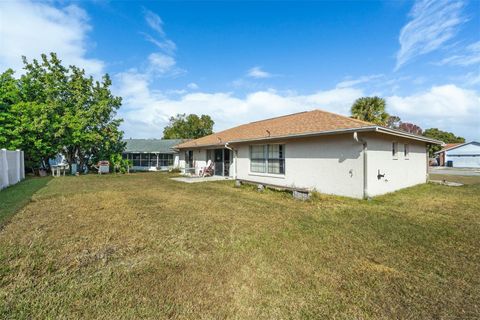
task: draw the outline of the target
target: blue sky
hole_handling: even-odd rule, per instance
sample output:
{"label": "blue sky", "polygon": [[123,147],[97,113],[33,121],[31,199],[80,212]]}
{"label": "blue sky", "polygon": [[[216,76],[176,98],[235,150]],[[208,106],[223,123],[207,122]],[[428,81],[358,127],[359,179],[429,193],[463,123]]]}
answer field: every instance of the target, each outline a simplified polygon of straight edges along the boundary
{"label": "blue sky", "polygon": [[352,102],[360,96],[379,95],[387,99],[387,111],[424,128],[437,127],[465,136],[469,140],[480,140],[480,1],[400,1],[378,2],[370,1],[326,2],[244,2],[106,1],[98,0],[90,2],[51,1],[45,2],[0,1],[0,68],[21,68],[19,56],[38,57],[41,52],[56,51],[65,62],[80,66],[96,77],[108,71],[114,82],[113,91],[124,98],[119,114],[125,121],[122,127],[126,137],[160,137],[169,116],[179,113],[203,113],[211,115],[216,122],[215,129],[220,130],[246,122],[273,116],[318,108],[347,115]]}

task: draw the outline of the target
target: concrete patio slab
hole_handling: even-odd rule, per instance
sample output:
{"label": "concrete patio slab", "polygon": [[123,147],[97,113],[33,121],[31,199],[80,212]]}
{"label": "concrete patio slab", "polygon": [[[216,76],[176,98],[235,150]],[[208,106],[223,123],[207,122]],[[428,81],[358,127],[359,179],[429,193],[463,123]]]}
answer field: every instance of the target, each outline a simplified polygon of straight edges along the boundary
{"label": "concrete patio slab", "polygon": [[456,187],[457,186],[462,186],[463,184],[461,183],[445,181],[446,180],[440,181],[442,180],[430,180],[428,181],[434,183],[438,184],[442,184],[443,185]]}
{"label": "concrete patio slab", "polygon": [[429,167],[429,173],[432,174],[453,175],[474,176],[480,176],[480,169],[476,168],[464,168],[442,167]]}
{"label": "concrete patio slab", "polygon": [[229,180],[233,179],[230,177],[216,176],[206,177],[186,176],[184,177],[180,177],[170,178],[173,180],[181,182],[190,183],[208,182],[211,181]]}

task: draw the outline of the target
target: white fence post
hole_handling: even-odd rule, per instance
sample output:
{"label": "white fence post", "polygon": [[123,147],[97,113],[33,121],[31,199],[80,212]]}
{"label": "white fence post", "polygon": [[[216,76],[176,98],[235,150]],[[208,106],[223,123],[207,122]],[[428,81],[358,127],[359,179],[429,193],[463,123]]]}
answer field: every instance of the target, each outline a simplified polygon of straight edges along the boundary
{"label": "white fence post", "polygon": [[20,155],[21,157],[21,152],[18,148],[16,151],[16,170],[17,175],[16,183],[20,182],[21,180],[21,162]]}
{"label": "white fence post", "polygon": [[21,178],[22,180],[25,179],[25,170],[24,155],[24,151],[22,151],[24,150],[20,151],[21,163],[20,168],[21,166]]}
{"label": "white fence post", "polygon": [[6,149],[1,149],[0,152],[0,160],[2,163],[2,172],[0,172],[0,173],[2,177],[2,184],[1,188],[4,188],[8,186],[9,184],[8,170],[7,151]]}
{"label": "white fence post", "polygon": [[5,149],[0,149],[0,189],[2,189],[19,182],[25,178],[24,159],[24,152],[21,150],[9,151]]}
{"label": "white fence post", "polygon": [[3,153],[1,149],[0,152],[0,190],[4,188],[3,173],[3,164],[4,166],[3,161],[4,163],[3,158]]}

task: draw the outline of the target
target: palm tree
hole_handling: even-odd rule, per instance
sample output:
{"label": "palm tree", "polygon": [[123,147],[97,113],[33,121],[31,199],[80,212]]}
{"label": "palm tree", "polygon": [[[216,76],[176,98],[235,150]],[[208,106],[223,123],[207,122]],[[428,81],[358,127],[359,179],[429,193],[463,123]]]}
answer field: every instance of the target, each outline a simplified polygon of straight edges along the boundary
{"label": "palm tree", "polygon": [[356,100],[352,106],[351,109],[352,118],[374,123],[380,125],[385,126],[387,123],[389,115],[385,110],[386,103],[384,99],[376,96],[374,97],[363,97]]}

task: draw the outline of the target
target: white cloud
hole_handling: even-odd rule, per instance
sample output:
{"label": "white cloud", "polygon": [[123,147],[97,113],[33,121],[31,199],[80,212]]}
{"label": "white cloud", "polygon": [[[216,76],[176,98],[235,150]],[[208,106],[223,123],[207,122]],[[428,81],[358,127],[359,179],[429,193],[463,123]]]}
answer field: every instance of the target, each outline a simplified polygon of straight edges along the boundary
{"label": "white cloud", "polygon": [[148,65],[145,71],[146,75],[151,76],[177,76],[186,72],[184,70],[176,67],[176,62],[175,55],[176,45],[172,40],[168,39],[163,27],[165,25],[160,17],[154,12],[144,9],[144,17],[146,22],[150,28],[157,32],[155,38],[149,34],[143,33],[145,39],[158,47],[161,52],[157,52],[151,53],[148,57]]}
{"label": "white cloud", "polygon": [[145,39],[150,42],[156,46],[161,50],[166,53],[173,55],[176,49],[177,49],[176,45],[172,40],[168,39],[163,39],[159,40],[149,35],[144,33]]}
{"label": "white cloud", "polygon": [[475,86],[480,84],[480,73],[478,72],[472,72],[468,73],[462,77],[464,79],[462,79],[465,83],[465,85],[470,86]]}
{"label": "white cloud", "polygon": [[272,77],[272,74],[266,71],[262,70],[262,68],[258,66],[256,66],[248,70],[247,75],[249,77],[255,78],[258,79],[264,78],[268,78]]}
{"label": "white cloud", "polygon": [[148,58],[150,66],[153,70],[162,74],[169,72],[175,65],[176,63],[175,59],[170,56],[160,53],[151,53]]}
{"label": "white cloud", "polygon": [[149,79],[135,70],[130,71],[117,75],[115,82],[115,94],[123,96],[123,105],[118,115],[124,118],[123,128],[127,137],[161,137],[163,128],[168,122],[169,117],[178,113],[191,113],[211,115],[216,123],[215,130],[219,131],[233,126],[252,121],[275,116],[318,108],[347,115],[350,107],[354,100],[364,94],[361,90],[353,88],[337,88],[330,90],[319,91],[308,95],[300,95],[292,92],[280,93],[274,90],[256,91],[242,97],[238,97],[229,92],[218,92],[212,93],[196,92],[192,93],[155,91],[151,89]]}
{"label": "white cloud", "polygon": [[424,128],[437,127],[444,130],[452,131],[471,140],[480,138],[480,95],[476,92],[472,90],[463,89],[453,84],[447,84],[449,85],[435,86],[426,91],[421,92],[410,96],[392,96],[387,98],[388,111],[393,114],[399,115],[404,120],[418,124]]}
{"label": "white cloud", "polygon": [[164,24],[161,18],[157,14],[153,12],[148,10],[144,10],[144,14],[145,20],[150,27],[157,33],[157,37],[154,37],[149,34],[143,33],[146,40],[152,43],[167,54],[169,55],[173,55],[176,49],[176,44],[171,40],[167,36],[164,30],[163,26]]}
{"label": "white cloud", "polygon": [[[244,96],[237,96],[230,92],[187,92],[182,90],[177,92],[166,92],[152,90],[148,78],[132,70],[117,76],[114,83],[117,84],[115,93],[123,97],[123,105],[119,114],[125,120],[122,126],[126,137],[152,138],[161,136],[169,117],[178,113],[210,114],[215,122],[215,130],[218,131],[253,121],[317,108],[349,116],[351,104],[359,97],[371,95],[362,89],[349,87],[323,90],[304,95],[293,92],[279,92],[273,89],[254,91]],[[412,95],[394,95],[387,97],[387,111],[400,117],[405,121],[416,123],[425,129],[435,127],[454,132],[471,140],[480,138],[480,96],[476,91],[464,89],[451,84],[434,87]]]}
{"label": "white cloud", "polygon": [[157,31],[160,36],[165,37],[166,35],[163,29],[163,22],[161,18],[156,14],[151,11],[147,10],[145,10],[144,15],[147,23],[153,30]]}
{"label": "white cloud", "polygon": [[463,1],[439,0],[417,0],[412,9],[409,15],[411,19],[402,29],[399,37],[400,49],[397,53],[396,70],[415,57],[431,52],[440,48],[457,33],[459,26],[468,20],[462,14],[462,9],[464,5]]}
{"label": "white cloud", "polygon": [[461,54],[456,54],[444,59],[438,63],[440,65],[446,65],[463,66],[467,66],[480,63],[480,41],[468,45],[465,49],[463,49]]}
{"label": "white cloud", "polygon": [[343,88],[356,86],[360,84],[364,84],[370,82],[374,80],[377,80],[383,77],[385,77],[381,74],[378,74],[374,75],[362,76],[356,79],[348,78],[337,84],[337,88]]}
{"label": "white cloud", "polygon": [[97,76],[103,73],[104,65],[102,61],[86,57],[88,42],[87,34],[91,28],[88,22],[88,17],[85,11],[75,5],[57,8],[49,3],[43,3],[27,1],[0,1],[0,69],[12,68],[19,71],[23,66],[20,56],[25,55],[28,59],[39,58],[42,53],[56,52],[65,65],[73,64],[85,69],[87,73]]}
{"label": "white cloud", "polygon": [[193,83],[189,83],[187,86],[189,89],[194,90],[198,90],[199,88],[199,87],[196,83],[192,82]]}

